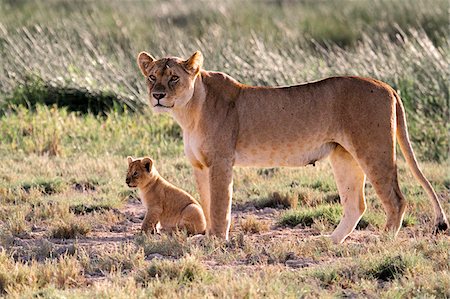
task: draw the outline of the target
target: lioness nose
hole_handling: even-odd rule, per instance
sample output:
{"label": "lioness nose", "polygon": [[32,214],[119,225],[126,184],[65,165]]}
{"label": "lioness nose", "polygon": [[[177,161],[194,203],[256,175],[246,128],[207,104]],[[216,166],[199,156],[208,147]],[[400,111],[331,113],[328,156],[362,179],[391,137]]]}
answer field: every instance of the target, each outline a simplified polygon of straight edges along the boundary
{"label": "lioness nose", "polygon": [[160,92],[155,92],[153,94],[152,92],[152,96],[156,99],[159,100],[165,97],[166,95],[166,93]]}

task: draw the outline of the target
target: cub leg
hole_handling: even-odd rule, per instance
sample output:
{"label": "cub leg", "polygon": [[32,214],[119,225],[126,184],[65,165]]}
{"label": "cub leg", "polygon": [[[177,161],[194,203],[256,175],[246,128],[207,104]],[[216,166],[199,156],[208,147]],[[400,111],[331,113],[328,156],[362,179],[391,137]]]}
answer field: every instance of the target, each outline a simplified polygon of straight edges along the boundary
{"label": "cub leg", "polygon": [[201,169],[194,166],[194,173],[199,194],[200,194],[200,203],[203,210],[204,216],[206,220],[207,225],[207,229],[209,229],[211,225],[210,214],[210,198],[209,177],[209,173],[208,168],[205,167]]}
{"label": "cub leg", "polygon": [[142,231],[146,233],[157,233],[157,227],[156,227],[159,221],[161,213],[162,213],[162,209],[158,208],[147,207],[147,211],[141,227]]}
{"label": "cub leg", "polygon": [[364,192],[365,178],[365,174],[364,173],[354,158],[343,147],[339,146],[331,153],[330,158],[331,163],[342,205],[344,209],[344,214],[339,224],[332,234],[331,237],[334,243],[341,243],[354,229],[365,211],[366,207]]}
{"label": "cub leg", "polygon": [[210,197],[211,195],[210,209],[211,225],[208,232],[211,234],[228,240],[229,230],[231,222],[231,211],[232,189],[232,162],[222,161],[221,162],[213,164],[209,169]]}
{"label": "cub leg", "polygon": [[185,228],[189,234],[201,234],[205,233],[206,229],[206,220],[203,213],[202,209],[199,205],[195,204],[190,204],[185,208],[181,214],[181,218],[178,224],[178,228],[182,229]]}

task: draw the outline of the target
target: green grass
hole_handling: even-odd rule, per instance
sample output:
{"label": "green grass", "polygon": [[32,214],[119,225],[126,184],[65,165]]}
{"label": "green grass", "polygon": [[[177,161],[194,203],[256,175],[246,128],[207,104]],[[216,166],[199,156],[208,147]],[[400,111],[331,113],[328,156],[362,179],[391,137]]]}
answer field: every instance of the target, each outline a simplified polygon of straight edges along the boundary
{"label": "green grass", "polygon": [[[448,86],[448,2],[419,0],[345,1],[204,1],[189,3],[174,1],[18,1],[0,0],[0,295],[12,298],[37,297],[98,298],[201,298],[205,297],[266,298],[330,297],[443,298],[450,297],[449,244],[447,235],[432,235],[433,208],[401,157],[398,164],[400,186],[407,199],[407,211],[397,240],[383,232],[385,216],[381,203],[369,182],[366,187],[367,210],[355,231],[344,244],[336,245],[321,235],[330,234],[340,220],[342,209],[330,166],[327,162],[318,162],[315,167],[262,169],[238,168],[234,170],[233,217],[229,243],[213,238],[191,238],[183,233],[146,236],[139,232],[144,210],[137,201],[138,193],[125,185],[126,156],[152,156],[159,172],[168,180],[198,198],[191,167],[184,156],[181,129],[168,115],[154,115],[147,107],[145,85],[134,60],[138,51],[146,50],[158,58],[167,55],[186,56],[198,49],[205,55],[205,69],[224,71],[244,83],[262,85],[287,85],[335,75],[371,76],[387,82],[399,91],[406,108],[410,135],[422,169],[440,196],[444,209],[449,212],[450,178],[448,172],[449,91]],[[299,268],[291,268],[297,261]]]}
{"label": "green grass", "polygon": [[280,219],[279,224],[285,226],[294,227],[298,225],[306,227],[311,226],[317,221],[322,221],[327,223],[331,225],[336,225],[338,224],[342,214],[342,208],[338,205],[320,205],[313,208],[305,209],[301,209],[289,211],[283,214]]}
{"label": "green grass", "polygon": [[[142,110],[147,98],[144,82],[134,60],[139,51],[146,50],[158,57],[169,55],[186,56],[199,49],[205,54],[205,69],[225,71],[243,83],[261,85],[287,85],[337,75],[370,76],[387,82],[399,91],[406,107],[412,140],[419,156],[425,160],[446,161],[448,154],[448,116],[449,112],[447,80],[449,73],[447,66],[449,46],[447,37],[448,25],[448,1],[438,0],[429,6],[425,0],[341,1],[268,2],[248,1],[243,4],[235,0],[229,0],[217,6],[210,2],[190,4],[176,4],[176,11],[168,10],[164,2],[108,2],[97,4],[86,2],[74,4],[69,1],[54,3],[24,2],[20,4],[2,0],[0,13],[2,38],[0,44],[0,109],[3,114],[19,103],[33,109],[37,103],[64,106],[70,111],[107,115],[130,110]],[[34,147],[36,152],[58,155],[65,152],[55,146],[64,135],[55,127],[50,135],[40,136]],[[52,47],[54,39],[60,41],[59,46]],[[172,130],[179,135],[176,125]]]}

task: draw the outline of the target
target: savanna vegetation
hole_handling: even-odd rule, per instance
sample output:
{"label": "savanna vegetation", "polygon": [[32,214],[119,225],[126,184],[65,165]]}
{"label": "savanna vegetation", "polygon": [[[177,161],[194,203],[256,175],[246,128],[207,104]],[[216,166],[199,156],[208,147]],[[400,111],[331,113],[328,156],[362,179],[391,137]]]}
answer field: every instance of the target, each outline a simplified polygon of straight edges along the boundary
{"label": "savanna vegetation", "polygon": [[382,231],[385,219],[381,203],[368,182],[366,190],[368,209],[352,236],[343,245],[334,245],[324,235],[331,233],[343,213],[329,164],[325,161],[300,169],[265,169],[243,168],[235,170],[231,241],[225,242],[212,238],[192,238],[184,234],[145,236],[138,233],[144,212],[136,192],[125,185],[126,156],[152,155],[162,176],[198,198],[190,165],[184,157],[180,128],[169,116],[154,114],[147,108],[144,81],[135,63],[136,53],[144,49],[158,57],[173,55],[186,57],[197,49],[205,55],[205,69],[224,71],[244,83],[259,85],[286,85],[336,75],[370,76],[387,82],[399,92],[405,104],[413,146],[426,175],[437,191],[446,212],[450,212],[450,177],[448,173],[449,91],[448,1],[403,0],[355,1],[235,1],[18,1],[0,0],[0,295],[13,298],[34,297],[172,298],[225,297],[247,298],[268,297],[362,297],[366,298],[419,297],[445,298],[450,296],[449,235],[432,235],[432,206],[399,155],[399,173],[401,188],[408,201],[408,209],[398,239]]}

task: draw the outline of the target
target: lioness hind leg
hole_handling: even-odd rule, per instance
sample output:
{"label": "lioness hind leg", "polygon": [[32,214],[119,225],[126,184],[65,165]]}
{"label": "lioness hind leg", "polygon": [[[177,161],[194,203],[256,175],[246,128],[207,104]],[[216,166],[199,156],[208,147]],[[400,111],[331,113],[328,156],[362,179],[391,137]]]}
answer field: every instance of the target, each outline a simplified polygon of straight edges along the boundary
{"label": "lioness hind leg", "polygon": [[386,230],[391,231],[396,235],[400,229],[406,207],[406,201],[400,190],[398,183],[395,156],[391,156],[389,157],[380,155],[380,156],[375,155],[372,157],[368,157],[358,160],[361,166],[364,170],[376,193],[381,200],[386,214]]}
{"label": "lioness hind leg", "polygon": [[364,173],[354,158],[343,147],[339,146],[331,153],[330,159],[342,204],[344,209],[344,214],[339,224],[332,234],[331,237],[334,243],[342,243],[348,235],[353,231],[363,214],[366,208],[364,193],[365,177]]}
{"label": "lioness hind leg", "polygon": [[190,204],[182,211],[181,218],[177,226],[182,229],[186,229],[189,234],[200,234],[205,233],[206,229],[206,220],[203,213],[202,209],[199,205],[195,204]]}
{"label": "lioness hind leg", "polygon": [[377,194],[381,200],[386,213],[387,220],[385,229],[393,232],[395,236],[398,232],[401,226],[406,207],[406,201],[403,195],[400,190],[398,183],[396,171],[395,169],[393,174],[390,179],[388,174],[387,178],[379,178],[376,176],[368,176]]}

